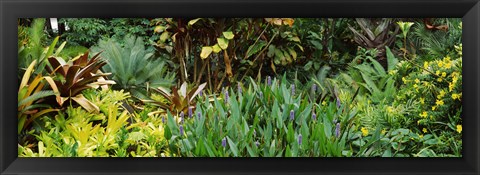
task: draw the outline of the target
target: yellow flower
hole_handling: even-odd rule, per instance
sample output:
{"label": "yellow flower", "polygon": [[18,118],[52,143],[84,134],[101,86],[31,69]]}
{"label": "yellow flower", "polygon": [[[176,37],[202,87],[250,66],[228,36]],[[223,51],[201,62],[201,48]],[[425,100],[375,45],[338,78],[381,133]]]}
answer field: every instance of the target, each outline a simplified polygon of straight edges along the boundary
{"label": "yellow flower", "polygon": [[454,85],[453,83],[449,83],[449,90],[451,93],[452,89],[453,91]]}
{"label": "yellow flower", "polygon": [[436,106],[437,104],[439,106],[444,104],[443,100],[437,100],[436,102]]}
{"label": "yellow flower", "polygon": [[361,131],[363,136],[367,136],[369,132],[368,129],[367,129],[363,127],[362,126]]}
{"label": "yellow flower", "polygon": [[443,58],[445,59],[444,60],[447,62],[451,60],[452,59],[448,56]]}
{"label": "yellow flower", "polygon": [[397,70],[390,70],[388,73],[391,75],[395,75],[397,72]]}
{"label": "yellow flower", "polygon": [[421,135],[418,135],[420,139],[422,139],[424,135],[423,134],[419,134]]}
{"label": "yellow flower", "polygon": [[453,100],[458,99],[460,99],[460,95],[455,93],[453,94],[451,95],[453,96],[451,96]]}
{"label": "yellow flower", "polygon": [[427,130],[428,129],[424,128],[421,130],[425,133],[427,133]]}
{"label": "yellow flower", "polygon": [[424,69],[428,69],[429,65],[428,61],[425,61],[424,64]]}
{"label": "yellow flower", "polygon": [[417,89],[418,87],[417,83],[416,85],[415,83],[413,87]]}
{"label": "yellow flower", "polygon": [[445,95],[445,91],[443,90],[441,90],[439,94],[438,96],[437,94],[437,98],[440,99],[444,97]]}
{"label": "yellow flower", "polygon": [[442,68],[443,66],[443,62],[441,61],[438,62],[438,67]]}
{"label": "yellow flower", "polygon": [[442,76],[441,74],[442,77],[446,77],[446,72],[442,72]]}
{"label": "yellow flower", "polygon": [[385,128],[381,131],[382,136],[383,135],[387,132]]}
{"label": "yellow flower", "polygon": [[322,104],[324,107],[326,105],[326,101],[323,101]]}
{"label": "yellow flower", "polygon": [[452,82],[455,84],[458,80],[459,76],[458,78],[458,72],[454,72],[451,74],[452,78]]}
{"label": "yellow flower", "polygon": [[394,111],[393,107],[389,106],[387,108],[387,112],[390,113],[392,113]]}
{"label": "yellow flower", "polygon": [[448,69],[450,69],[452,65],[451,61],[447,61],[449,62],[446,62],[444,67]]}
{"label": "yellow flower", "polygon": [[437,107],[436,106],[432,106],[432,110],[434,111]]}
{"label": "yellow flower", "polygon": [[463,132],[462,131],[462,126],[461,125],[457,125],[456,127],[457,129],[455,130],[459,133]]}
{"label": "yellow flower", "polygon": [[436,75],[439,75],[440,73],[440,71],[438,69],[436,72]]}
{"label": "yellow flower", "polygon": [[419,83],[421,81],[418,79],[419,78],[415,79],[415,83]]}
{"label": "yellow flower", "polygon": [[422,117],[425,118],[428,116],[428,113],[425,111],[419,115]]}
{"label": "yellow flower", "polygon": [[402,81],[403,81],[405,85],[407,81],[407,79],[405,77],[402,77]]}
{"label": "yellow flower", "polygon": [[423,104],[425,103],[425,98],[420,98],[420,103]]}
{"label": "yellow flower", "polygon": [[438,82],[442,82],[444,80],[442,78],[438,78],[437,80]]}

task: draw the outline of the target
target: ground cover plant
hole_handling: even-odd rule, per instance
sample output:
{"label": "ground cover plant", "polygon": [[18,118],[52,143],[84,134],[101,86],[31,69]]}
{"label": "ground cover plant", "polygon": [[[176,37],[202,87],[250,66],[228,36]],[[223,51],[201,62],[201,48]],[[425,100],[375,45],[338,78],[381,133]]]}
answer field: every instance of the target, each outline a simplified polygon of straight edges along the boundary
{"label": "ground cover plant", "polygon": [[18,156],[23,157],[462,157],[462,19],[446,18],[413,19],[409,18],[341,19],[317,18],[138,18],[134,19],[116,18],[69,18],[57,19],[58,23],[53,26],[50,19],[18,19],[18,77],[19,81],[18,100]]}

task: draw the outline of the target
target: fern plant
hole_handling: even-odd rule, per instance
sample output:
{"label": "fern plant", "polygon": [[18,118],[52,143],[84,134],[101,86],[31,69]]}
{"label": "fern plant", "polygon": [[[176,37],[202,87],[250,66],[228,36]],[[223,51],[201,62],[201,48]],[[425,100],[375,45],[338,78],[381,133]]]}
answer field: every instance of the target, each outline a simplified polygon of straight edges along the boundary
{"label": "fern plant", "polygon": [[130,91],[141,91],[150,88],[170,88],[175,79],[175,74],[167,71],[165,59],[154,57],[154,53],[145,49],[143,38],[129,35],[124,38],[124,44],[122,45],[114,39],[100,40],[97,47],[91,48],[95,52],[103,51],[102,56],[108,64],[103,69],[104,71],[113,73],[111,78],[118,84],[117,88],[126,89]]}
{"label": "fern plant", "polygon": [[462,27],[461,23],[461,19],[443,19],[437,21],[440,23],[445,23],[448,27],[448,31],[441,30],[431,31],[424,27],[418,27],[414,28],[413,33],[413,42],[416,47],[421,49],[419,50],[427,53],[423,55],[430,55],[432,59],[440,58],[448,54],[449,52],[454,50],[454,45],[461,43]]}

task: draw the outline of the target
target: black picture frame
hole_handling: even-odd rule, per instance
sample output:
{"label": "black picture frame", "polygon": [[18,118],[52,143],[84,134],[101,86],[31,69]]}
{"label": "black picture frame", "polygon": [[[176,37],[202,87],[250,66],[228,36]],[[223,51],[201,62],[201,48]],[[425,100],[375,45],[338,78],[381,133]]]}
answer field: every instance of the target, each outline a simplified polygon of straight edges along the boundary
{"label": "black picture frame", "polygon": [[[480,20],[480,3],[476,0],[296,0],[189,0],[75,0],[0,0],[0,85],[0,174],[480,174],[479,152],[480,144],[479,96]],[[39,17],[194,17],[200,17],[454,17],[463,18],[463,102],[463,157],[459,158],[21,158],[17,158],[16,108],[18,81],[16,76],[17,68],[17,19]]]}

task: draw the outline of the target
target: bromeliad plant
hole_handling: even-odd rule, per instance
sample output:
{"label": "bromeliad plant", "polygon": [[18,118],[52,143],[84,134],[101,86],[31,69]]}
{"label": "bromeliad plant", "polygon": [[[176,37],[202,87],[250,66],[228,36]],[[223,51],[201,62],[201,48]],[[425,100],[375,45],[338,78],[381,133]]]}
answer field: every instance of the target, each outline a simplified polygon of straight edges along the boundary
{"label": "bromeliad plant", "polygon": [[55,76],[54,83],[58,89],[53,89],[58,92],[56,100],[59,106],[63,106],[67,100],[73,100],[90,112],[99,112],[99,108],[84,97],[81,93],[83,90],[99,86],[115,84],[115,82],[110,80],[106,80],[103,78],[111,73],[103,73],[98,70],[107,63],[100,60],[99,53],[95,55],[89,60],[88,58],[89,52],[86,52],[81,56],[66,63],[62,58],[56,57],[51,57],[47,59],[52,67],[47,68],[48,72]]}
{"label": "bromeliad plant", "polygon": [[[195,107],[196,102],[196,98],[204,89],[207,83],[204,83],[198,86],[188,89],[188,85],[185,81],[178,90],[177,86],[172,87],[171,92],[165,89],[161,88],[157,88],[153,89],[153,90],[161,95],[166,101],[163,102],[159,100],[158,101],[154,100],[143,100],[146,102],[152,102],[157,105],[161,107],[162,109],[171,111],[177,113],[183,112],[185,115],[190,110]],[[161,114],[165,112],[159,111]],[[159,113],[155,112],[151,114]]]}

